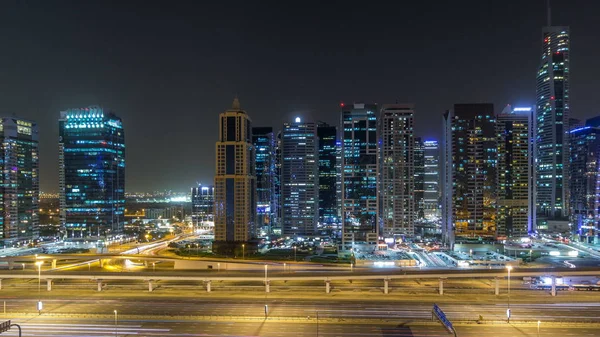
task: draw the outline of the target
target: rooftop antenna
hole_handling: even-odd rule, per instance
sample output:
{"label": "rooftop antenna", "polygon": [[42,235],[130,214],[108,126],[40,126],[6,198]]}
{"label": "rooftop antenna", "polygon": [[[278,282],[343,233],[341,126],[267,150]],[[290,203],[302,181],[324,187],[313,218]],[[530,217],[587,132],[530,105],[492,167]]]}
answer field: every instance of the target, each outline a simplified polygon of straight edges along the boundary
{"label": "rooftop antenna", "polygon": [[551,26],[551,13],[550,0],[547,0],[547,25],[550,26]]}

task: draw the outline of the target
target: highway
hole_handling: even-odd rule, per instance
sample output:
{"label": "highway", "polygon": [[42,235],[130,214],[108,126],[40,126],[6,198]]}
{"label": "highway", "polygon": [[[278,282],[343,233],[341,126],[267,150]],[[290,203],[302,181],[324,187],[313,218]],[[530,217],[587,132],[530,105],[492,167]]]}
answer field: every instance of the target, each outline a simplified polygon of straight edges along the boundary
{"label": "highway", "polygon": [[[394,322],[371,324],[335,323],[327,324],[316,324],[316,320],[309,324],[303,323],[283,322],[272,320],[259,320],[250,322],[230,321],[192,321],[186,320],[156,319],[125,319],[118,321],[116,325],[112,317],[101,319],[49,319],[42,317],[12,320],[23,327],[23,336],[105,337],[126,336],[154,336],[209,337],[213,336],[228,337],[251,337],[255,336],[270,337],[322,336],[327,337],[344,336],[355,337],[362,336],[377,337],[425,337],[450,336],[439,324],[415,324],[402,319]],[[569,336],[588,337],[600,335],[600,327],[558,327],[541,325],[538,336],[536,324],[521,325],[496,324],[494,325],[455,325],[457,336],[464,337],[562,337]],[[5,336],[17,336],[17,329],[13,329],[1,335]]]}

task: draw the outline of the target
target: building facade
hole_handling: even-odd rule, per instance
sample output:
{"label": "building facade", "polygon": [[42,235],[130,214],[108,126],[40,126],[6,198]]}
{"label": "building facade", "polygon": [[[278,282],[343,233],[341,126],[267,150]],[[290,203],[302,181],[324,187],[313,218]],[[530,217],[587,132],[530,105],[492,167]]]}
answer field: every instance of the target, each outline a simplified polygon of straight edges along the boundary
{"label": "building facade", "polygon": [[540,65],[537,72],[536,99],[536,206],[539,219],[565,219],[568,215],[568,206],[569,140],[569,52],[570,39],[568,27],[560,26],[551,26],[549,21],[547,26],[543,28],[542,37],[542,47]]}
{"label": "building facade", "polygon": [[424,219],[424,200],[425,178],[425,161],[424,144],[421,137],[414,137],[413,161],[414,163],[414,193],[413,191],[414,199],[415,219]]}
{"label": "building facade", "polygon": [[282,235],[300,237],[316,235],[319,213],[319,197],[318,144],[316,124],[311,122],[303,122],[297,117],[293,123],[284,123],[282,133],[282,148],[281,187],[282,223]]}
{"label": "building facade", "polygon": [[438,142],[434,140],[426,140],[423,142],[424,152],[424,187],[423,208],[425,220],[435,221],[441,218],[440,205],[440,178],[439,157],[440,155]]}
{"label": "building facade", "polygon": [[497,237],[501,238],[512,237],[526,237],[533,228],[532,217],[534,210],[530,208],[532,195],[531,185],[533,170],[532,142],[532,107],[521,107],[513,108],[509,105],[496,118],[497,148],[498,159],[497,176],[497,202],[498,206],[497,221]]}
{"label": "building facade", "polygon": [[579,240],[591,243],[597,242],[600,217],[600,127],[591,125],[572,130],[570,136],[570,198],[572,230]]}
{"label": "building facade", "polygon": [[356,103],[351,105],[341,104],[341,127],[342,155],[341,174],[342,250],[349,251],[357,244],[376,245],[379,234],[379,228],[377,218],[378,205],[377,190],[377,104]]}
{"label": "building facade", "polygon": [[5,247],[20,243],[30,243],[39,236],[39,216],[38,212],[39,198],[39,165],[38,132],[37,123],[15,117],[2,117],[0,121],[0,134],[2,141],[0,156],[0,164],[2,171],[0,182],[0,196],[1,200],[0,207],[0,246]]}
{"label": "building facade", "polygon": [[338,162],[337,164],[338,152],[337,127],[329,125],[325,123],[317,123],[318,152],[319,207],[319,223],[324,227],[331,229],[335,227],[339,222],[338,191]]}
{"label": "building facade", "polygon": [[260,236],[266,236],[272,232],[271,228],[276,219],[276,213],[275,211],[278,206],[278,201],[275,194],[276,162],[275,158],[276,154],[276,139],[272,127],[253,127],[252,132],[253,145],[255,149],[256,195],[256,203],[257,207],[256,211],[257,217],[256,224],[262,235]]}
{"label": "building facade", "polygon": [[455,104],[453,111],[447,111],[444,116],[443,174],[442,230],[445,243],[453,246],[455,237],[494,237],[496,233],[496,175],[497,153],[494,110],[493,104]]}
{"label": "building facade", "polygon": [[251,121],[247,113],[241,109],[237,97],[233,101],[232,108],[220,114],[219,119],[219,140],[216,145],[215,200],[214,210],[215,216],[215,243],[212,248],[217,251],[223,247],[223,252],[229,252],[234,243],[242,244],[256,237],[255,221],[256,217],[256,179],[254,170],[255,166],[254,161],[255,157],[252,142],[252,132]]}
{"label": "building facade", "polygon": [[380,142],[378,163],[380,180],[378,185],[379,211],[378,219],[381,223],[381,234],[388,239],[401,235],[413,236],[416,214],[416,208],[417,204],[415,186],[415,140],[413,131],[414,117],[414,104],[389,104],[382,107],[378,119],[378,130]]}
{"label": "building facade", "polygon": [[59,157],[60,177],[59,182],[62,223],[68,236],[74,237],[97,236],[109,236],[122,232],[124,226],[125,184],[125,146],[124,129],[121,119],[113,113],[98,106],[92,106],[85,108],[78,108],[62,111],[59,123]]}
{"label": "building facade", "polygon": [[191,210],[192,222],[196,227],[201,223],[214,221],[214,186],[208,186],[200,184],[196,187],[191,188]]}

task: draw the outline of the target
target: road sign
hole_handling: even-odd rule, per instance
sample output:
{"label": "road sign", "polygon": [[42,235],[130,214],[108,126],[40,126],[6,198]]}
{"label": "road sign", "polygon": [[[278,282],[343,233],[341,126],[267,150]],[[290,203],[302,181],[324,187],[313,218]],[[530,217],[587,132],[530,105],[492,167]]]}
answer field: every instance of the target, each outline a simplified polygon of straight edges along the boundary
{"label": "road sign", "polygon": [[446,329],[449,333],[455,333],[454,329],[451,322],[447,319],[445,313],[441,310],[437,304],[434,304],[432,311],[432,312],[442,324]]}
{"label": "road sign", "polygon": [[11,321],[10,320],[0,323],[0,333],[3,332],[5,332],[9,330],[11,325]]}

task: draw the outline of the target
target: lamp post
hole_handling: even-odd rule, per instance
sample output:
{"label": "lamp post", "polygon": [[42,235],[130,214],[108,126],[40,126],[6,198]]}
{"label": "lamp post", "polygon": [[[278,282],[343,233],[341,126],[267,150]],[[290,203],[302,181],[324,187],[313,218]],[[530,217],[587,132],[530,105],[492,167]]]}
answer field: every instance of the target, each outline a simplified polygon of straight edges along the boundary
{"label": "lamp post", "polygon": [[266,263],[264,267],[265,271],[265,285],[267,284],[268,274],[268,266]]}
{"label": "lamp post", "polygon": [[22,263],[22,270],[25,270],[25,265],[26,264]]}
{"label": "lamp post", "polygon": [[297,255],[297,248],[298,247],[294,246],[294,262],[297,262],[297,257],[296,259]]}
{"label": "lamp post", "polygon": [[155,262],[152,262],[153,270],[154,273],[155,271]]}
{"label": "lamp post", "polygon": [[38,267],[38,302],[37,304],[38,314],[41,315],[42,306],[41,295],[41,267],[43,263],[43,261],[38,261],[34,264]]}
{"label": "lamp post", "polygon": [[538,337],[539,337],[540,333],[540,327],[541,321],[538,320],[537,325],[537,333]]}
{"label": "lamp post", "polygon": [[88,262],[88,271],[91,271],[91,264],[92,263]]}
{"label": "lamp post", "polygon": [[243,260],[245,260],[245,244],[242,244],[243,252]]}
{"label": "lamp post", "polygon": [[114,310],[114,317],[115,331],[115,335],[118,337],[118,314],[117,310]]}
{"label": "lamp post", "polygon": [[512,269],[512,265],[511,267],[510,265],[506,267],[508,272],[508,277],[507,286],[508,296],[507,319],[508,324],[510,321],[511,312],[510,311],[510,273]]}

